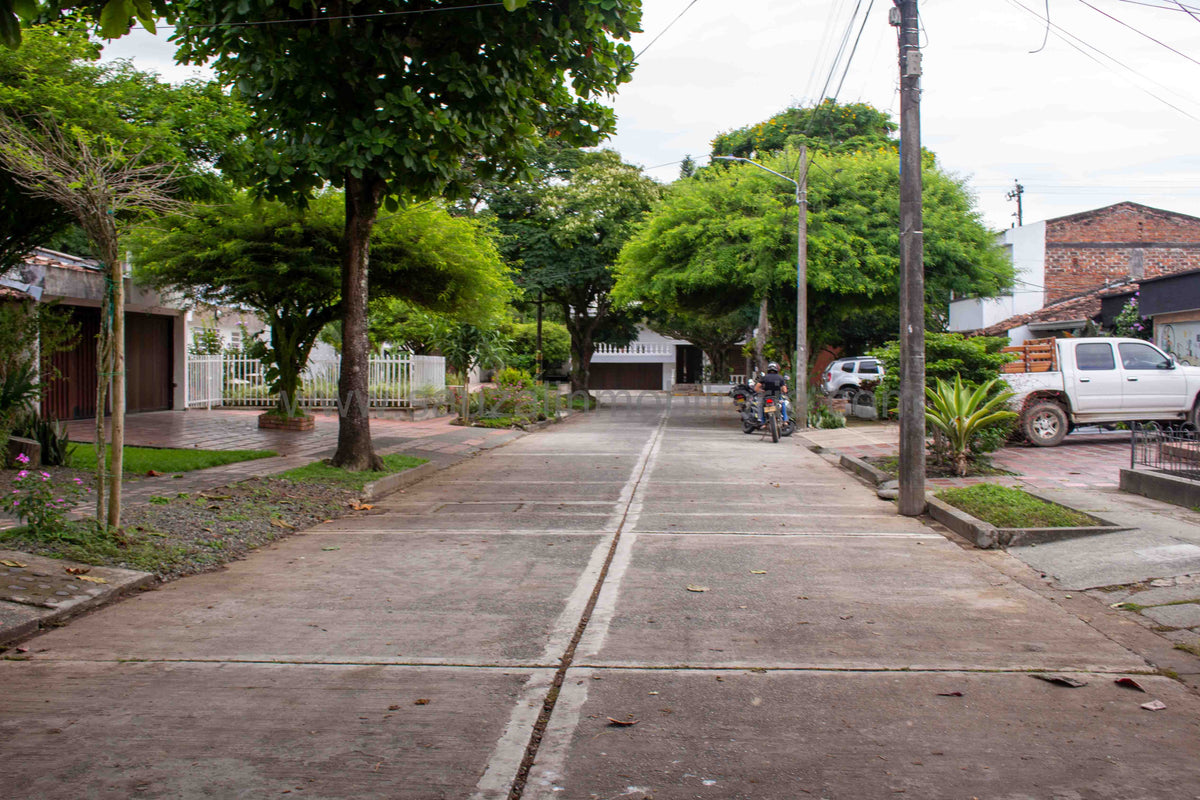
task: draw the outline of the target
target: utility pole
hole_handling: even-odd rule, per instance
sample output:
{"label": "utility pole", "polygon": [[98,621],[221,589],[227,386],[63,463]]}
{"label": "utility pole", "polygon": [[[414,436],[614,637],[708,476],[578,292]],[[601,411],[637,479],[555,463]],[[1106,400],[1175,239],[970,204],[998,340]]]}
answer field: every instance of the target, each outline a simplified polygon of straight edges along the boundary
{"label": "utility pole", "polygon": [[540,290],[537,301],[536,332],[536,341],[535,360],[536,368],[535,379],[539,382],[544,382],[543,347],[543,312],[544,292]]}
{"label": "utility pole", "polygon": [[793,412],[797,429],[806,431],[808,406],[807,333],[807,179],[808,170],[807,146],[801,144],[799,152],[799,165],[797,187],[798,227],[797,278],[797,336]]}
{"label": "utility pole", "polygon": [[1024,187],[1020,184],[1018,179],[1014,179],[1015,188],[1006,195],[1007,199],[1012,200],[1016,199],[1017,205],[1017,211],[1014,215],[1017,219],[1017,226],[1023,226],[1023,217],[1022,196],[1024,192]]}
{"label": "utility pole", "polygon": [[920,93],[921,55],[919,47],[918,0],[895,0],[889,19],[898,29],[900,81],[901,136],[900,217],[900,386],[899,513],[914,517],[925,511],[925,366],[922,189],[920,129]]}

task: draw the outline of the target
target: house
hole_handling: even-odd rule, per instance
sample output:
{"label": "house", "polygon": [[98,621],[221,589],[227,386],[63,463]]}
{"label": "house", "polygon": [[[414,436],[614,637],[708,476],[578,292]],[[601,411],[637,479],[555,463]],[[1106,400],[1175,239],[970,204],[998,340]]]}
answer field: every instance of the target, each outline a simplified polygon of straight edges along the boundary
{"label": "house", "polygon": [[1011,344],[1018,344],[1032,338],[1088,335],[1099,328],[1111,328],[1117,315],[1139,288],[1136,282],[1125,282],[1116,285],[1101,287],[1059,300],[1034,311],[1009,317],[987,327],[962,332],[972,336],[1007,336]]}
{"label": "house", "polygon": [[[1200,218],[1130,202],[1122,203],[1014,228],[1000,234],[1000,244],[1008,251],[1015,274],[1013,290],[1002,297],[952,299],[948,330],[963,332],[998,329],[1009,332],[1012,343],[1023,341],[1029,332],[1042,336],[1053,327],[1024,329],[1028,324],[1007,324],[1012,319],[1026,316],[1026,322],[1047,323],[1071,321],[1067,314],[1083,310],[1064,308],[1049,313],[1050,319],[1029,317],[1057,304],[1085,298],[1108,287],[1126,285],[1146,279],[1200,268]],[[1096,297],[1082,304],[1090,308]]]}
{"label": "house", "polygon": [[1139,313],[1153,320],[1154,341],[1161,349],[1173,355],[1179,362],[1200,367],[1200,269],[1144,280],[1140,286]]}
{"label": "house", "polygon": [[590,390],[640,390],[669,391],[677,384],[698,384],[702,378],[703,356],[701,349],[684,340],[676,339],[656,333],[644,325],[638,325],[638,337],[627,346],[618,348],[607,345],[597,345],[590,366]]}
{"label": "house", "polygon": [[[80,335],[73,349],[52,355],[51,362],[62,376],[49,385],[42,401],[42,414],[64,420],[94,417],[97,382],[95,340],[100,328],[106,277],[97,262],[38,247],[4,279],[3,285],[41,303],[56,302],[79,327]],[[136,412],[183,408],[186,361],[185,311],[155,291],[134,285],[128,276],[125,280],[126,370],[127,411]]]}

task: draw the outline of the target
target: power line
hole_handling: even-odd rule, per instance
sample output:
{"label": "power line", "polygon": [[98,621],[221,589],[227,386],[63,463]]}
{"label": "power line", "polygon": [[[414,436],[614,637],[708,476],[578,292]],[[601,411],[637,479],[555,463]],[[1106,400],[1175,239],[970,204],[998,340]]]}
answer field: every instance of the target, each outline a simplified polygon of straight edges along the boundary
{"label": "power line", "polygon": [[[1026,6],[1018,0],[1008,0],[1008,2],[1050,25],[1056,36],[1069,46],[1107,69],[1112,69],[1110,65],[1078,46],[1076,42],[1092,50],[1131,73],[1164,89],[1171,90],[1139,72],[1113,56],[1076,36],[1055,23],[1050,22],[1040,14]],[[1191,119],[1198,120],[1196,116],[1174,104],[1143,86],[1135,84],[1136,88],[1174,110]]]}
{"label": "power line", "polygon": [[658,34],[639,52],[635,56],[635,61],[638,59],[666,33],[683,16],[699,1],[697,0],[693,0]]}
{"label": "power line", "polygon": [[1148,34],[1105,11],[1093,5],[1086,0],[1079,0],[1079,2],[1095,11],[1157,44],[1186,59],[1195,64],[1200,65],[1200,61]]}
{"label": "power line", "polygon": [[1175,11],[1181,11],[1195,18],[1194,12],[1200,12],[1200,6],[1194,6],[1188,5],[1177,0],[1161,0],[1167,5],[1161,5],[1141,0],[1120,0],[1120,2],[1162,10]]}

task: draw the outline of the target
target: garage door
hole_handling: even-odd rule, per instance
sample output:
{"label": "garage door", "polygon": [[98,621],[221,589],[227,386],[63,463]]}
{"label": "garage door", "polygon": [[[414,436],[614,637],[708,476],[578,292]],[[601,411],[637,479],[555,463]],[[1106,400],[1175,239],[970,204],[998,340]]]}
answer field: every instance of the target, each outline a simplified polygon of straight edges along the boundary
{"label": "garage door", "polygon": [[592,363],[590,367],[590,389],[595,390],[663,390],[663,368],[661,363]]}

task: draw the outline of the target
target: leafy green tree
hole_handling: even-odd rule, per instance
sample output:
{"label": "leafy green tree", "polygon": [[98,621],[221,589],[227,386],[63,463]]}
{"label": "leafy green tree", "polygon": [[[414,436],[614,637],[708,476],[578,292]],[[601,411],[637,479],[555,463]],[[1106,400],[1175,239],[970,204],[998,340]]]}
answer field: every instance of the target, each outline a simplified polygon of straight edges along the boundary
{"label": "leafy green tree", "polygon": [[519,281],[528,296],[537,292],[559,307],[571,337],[572,357],[571,390],[588,390],[591,359],[597,342],[625,343],[636,334],[632,316],[620,313],[611,296],[616,258],[639,220],[661,196],[662,187],[612,151],[555,150],[542,162],[540,180],[501,189],[487,201],[504,239],[503,249],[510,262],[518,265]]}
{"label": "leafy green tree", "polygon": [[753,125],[720,134],[713,140],[711,155],[727,155],[752,158],[789,149],[797,151],[800,145],[806,145],[813,150],[844,153],[885,148],[895,150],[896,142],[891,136],[898,128],[887,114],[863,103],[841,105],[829,98],[814,107],[790,107],[766,120]]}
{"label": "leafy green tree", "polygon": [[[796,209],[792,185],[752,166],[739,164],[702,169],[694,179],[675,183],[630,240],[619,260],[618,302],[642,301],[656,313],[691,313],[715,319],[768,299],[775,352],[794,353],[796,286]],[[848,330],[860,337],[856,349],[884,341],[895,333],[899,285],[898,208],[899,165],[893,152],[875,151],[821,156],[809,171],[808,270],[809,353],[829,344],[846,345]],[[951,290],[966,294],[994,295],[1011,282],[1011,268],[980,221],[962,181],[939,170],[930,155],[924,166],[926,300],[934,322],[948,305]],[[796,162],[792,153],[761,158],[765,165],[783,173]]]}
{"label": "leafy green tree", "polygon": [[[999,377],[1002,366],[1012,360],[1012,356],[1000,351],[1009,344],[1006,337],[966,337],[961,334],[927,331],[925,339],[926,349],[926,388],[934,388],[938,380],[952,382],[956,376],[977,387]],[[898,397],[900,345],[897,339],[873,350],[871,354],[883,363],[886,375],[881,379],[877,393],[894,398]]]}
{"label": "leafy green tree", "polygon": [[0,44],[15,49],[22,44],[22,24],[50,21],[68,15],[78,19],[81,15],[91,20],[93,28],[102,38],[111,39],[118,38],[128,33],[136,22],[152,33],[156,31],[156,23],[161,18],[173,19],[173,7],[170,0],[87,0],[80,2],[57,0],[0,0]]}
{"label": "leafy green tree", "polygon": [[[509,332],[511,355],[506,364],[533,375],[536,373],[537,331],[537,323],[516,323]],[[545,371],[556,370],[566,363],[570,356],[571,348],[570,334],[564,324],[547,320],[542,323],[542,363]]]}
{"label": "leafy green tree", "polygon": [[[344,399],[367,396],[367,329],[369,240],[381,204],[394,211],[400,199],[467,194],[477,178],[520,171],[542,132],[574,145],[594,145],[614,124],[613,112],[596,99],[613,92],[629,77],[634,54],[626,41],[640,20],[640,0],[505,1],[504,7],[474,6],[458,8],[403,1],[344,0],[330,7],[257,0],[182,0],[174,5],[181,19],[179,59],[191,63],[209,63],[251,107],[259,137],[260,181],[275,196],[305,196],[326,183],[345,188],[345,228],[342,252],[343,358],[339,390]],[[381,465],[371,446],[367,409],[360,401],[343,409],[333,464],[359,471]]]}
{"label": "leafy green tree", "polygon": [[[251,309],[269,325],[270,345],[267,354],[272,390],[279,393],[279,414],[297,413],[294,403],[310,352],[322,330],[339,316],[341,295],[340,248],[343,226],[341,197],[335,192],[316,197],[307,209],[299,210],[280,203],[256,203],[243,194],[233,204],[203,207],[190,216],[172,218],[156,229],[146,229],[138,256],[138,278],[152,285],[180,290],[192,301]],[[503,307],[513,288],[487,228],[477,221],[452,217],[435,202],[411,206],[381,221],[372,234],[375,256],[374,285],[379,298],[411,308],[445,312],[486,314]]]}
{"label": "leafy green tree", "polygon": [[[237,168],[241,134],[248,120],[240,106],[223,93],[217,84],[193,81],[176,86],[158,80],[156,76],[136,70],[128,62],[99,62],[99,47],[89,40],[84,26],[76,20],[27,29],[25,46],[15,50],[0,48],[0,113],[22,125],[28,131],[39,135],[48,126],[89,138],[91,145],[125,143],[123,149],[138,156],[136,164],[169,164],[175,171],[174,195],[193,200],[219,198],[226,193],[213,168]],[[61,204],[36,196],[16,183],[10,170],[0,168],[0,272],[20,261],[34,246],[46,244],[64,232],[75,220]],[[78,251],[79,236],[71,244]]]}

